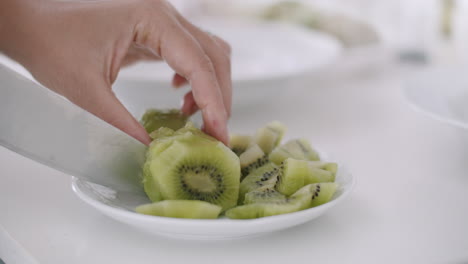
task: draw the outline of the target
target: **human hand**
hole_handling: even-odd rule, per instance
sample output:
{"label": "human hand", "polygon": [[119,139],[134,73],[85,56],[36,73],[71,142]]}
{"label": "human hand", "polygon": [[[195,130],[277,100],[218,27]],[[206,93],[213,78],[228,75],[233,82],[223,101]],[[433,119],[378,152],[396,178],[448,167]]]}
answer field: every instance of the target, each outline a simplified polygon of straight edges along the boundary
{"label": "human hand", "polygon": [[176,72],[172,83],[176,88],[188,81],[193,89],[184,96],[182,111],[190,116],[200,108],[202,112],[205,132],[226,143],[228,142],[227,121],[230,115],[232,93],[230,71],[230,47],[224,41],[201,30],[186,20],[166,0],[122,0],[79,2],[69,2],[49,0],[3,0],[0,4],[0,28],[1,35],[7,37],[0,41],[0,50],[25,66],[37,80],[50,89],[64,96],[74,103],[146,144],[151,141],[145,130],[113,94],[111,87],[116,78],[121,67],[140,60],[165,60]]}

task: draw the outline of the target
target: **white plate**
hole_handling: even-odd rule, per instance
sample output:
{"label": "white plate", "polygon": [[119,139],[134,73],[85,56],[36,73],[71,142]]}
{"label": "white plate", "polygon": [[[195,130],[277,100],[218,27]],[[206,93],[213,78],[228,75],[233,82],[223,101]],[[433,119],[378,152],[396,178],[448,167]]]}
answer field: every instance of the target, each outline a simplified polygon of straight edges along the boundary
{"label": "white plate", "polygon": [[355,181],[353,177],[343,166],[339,166],[336,178],[339,188],[331,201],[323,205],[294,213],[248,220],[235,220],[223,218],[211,220],[194,219],[183,219],[143,215],[134,212],[134,208],[139,205],[150,202],[145,195],[138,195],[120,192],[73,177],[72,187],[77,196],[85,202],[104,214],[118,221],[138,229],[146,233],[178,238],[204,240],[219,240],[240,238],[259,235],[292,227],[312,220],[318,217],[342,201],[350,193],[353,188]]}
{"label": "white plate", "polygon": [[411,77],[403,87],[406,98],[410,105],[425,114],[442,122],[466,129],[468,129],[468,82],[467,67],[458,67],[456,68],[436,68],[428,69]]}
{"label": "white plate", "polygon": [[[334,61],[341,52],[341,47],[338,41],[325,34],[291,25],[254,21],[213,20],[215,19],[206,19],[193,21],[198,26],[226,40],[232,46],[232,81],[249,81],[275,79],[295,76],[302,73],[317,70]],[[170,82],[174,71],[162,62],[147,62],[137,64],[124,69],[120,72],[119,77],[128,80],[147,80],[165,83]]]}

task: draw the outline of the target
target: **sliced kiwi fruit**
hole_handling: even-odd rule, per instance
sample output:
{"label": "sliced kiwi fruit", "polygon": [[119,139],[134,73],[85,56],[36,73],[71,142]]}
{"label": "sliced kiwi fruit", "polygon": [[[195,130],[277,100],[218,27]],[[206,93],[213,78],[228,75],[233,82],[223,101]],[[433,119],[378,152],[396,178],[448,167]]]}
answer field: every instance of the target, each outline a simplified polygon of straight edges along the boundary
{"label": "sliced kiwi fruit", "polygon": [[282,201],[286,199],[286,196],[280,193],[273,188],[260,188],[262,189],[257,189],[249,192],[245,194],[244,204],[260,203],[265,202],[271,202]]}
{"label": "sliced kiwi fruit", "polygon": [[325,203],[331,200],[337,188],[334,182],[338,167],[336,163],[320,161],[320,157],[306,139],[291,140],[278,147],[287,128],[276,120],[257,130],[254,136],[235,134],[231,135],[229,148],[223,144],[194,126],[190,121],[177,110],[151,110],[146,112],[142,119],[143,124],[153,140],[148,149],[143,170],[143,182],[145,191],[153,203],[137,207],[136,211],[144,214],[170,217],[212,219],[217,218],[224,210],[227,217],[237,219],[248,219],[294,212]]}
{"label": "sliced kiwi fruit", "polygon": [[286,127],[281,123],[277,121],[274,121],[257,130],[254,139],[255,143],[261,148],[264,153],[269,154],[274,148],[278,146],[283,136],[286,131]]}
{"label": "sliced kiwi fruit", "polygon": [[332,181],[328,183],[322,183],[310,184],[303,187],[291,196],[291,198],[305,197],[310,197],[310,205],[307,207],[314,207],[329,202],[332,198],[337,189],[338,185]]}
{"label": "sliced kiwi fruit", "polygon": [[265,193],[266,190],[263,190],[264,194],[257,190],[246,194],[246,202],[250,202],[244,205],[238,206],[229,210],[225,213],[227,217],[234,219],[249,219],[283,214],[290,213],[321,205],[331,200],[338,186],[336,183],[319,183],[304,186],[288,198],[281,198],[280,195],[271,190]]}
{"label": "sliced kiwi fruit", "polygon": [[309,142],[305,139],[295,139],[290,141],[276,148],[270,153],[269,158],[271,161],[277,164],[281,164],[284,160],[288,158],[292,158],[302,160],[307,160],[316,161],[320,160],[318,153],[312,148]]}
{"label": "sliced kiwi fruit", "polygon": [[331,172],[332,174],[336,174],[338,170],[338,164],[334,162],[316,161],[310,161],[308,162],[311,167],[316,167]]}
{"label": "sliced kiwi fruit", "polygon": [[145,163],[143,166],[143,184],[145,193],[146,193],[151,201],[155,202],[163,200],[163,198],[159,189],[159,187],[155,182],[151,173],[150,167],[150,163]]}
{"label": "sliced kiwi fruit", "polygon": [[304,179],[305,185],[313,183],[332,182],[334,182],[338,167],[337,163],[330,162],[314,161],[301,161],[306,163],[308,163],[307,164],[309,168],[309,173],[306,174]]}
{"label": "sliced kiwi fruit", "polygon": [[289,158],[281,163],[279,171],[278,180],[275,186],[277,190],[283,194],[288,196],[292,194],[305,185],[305,175],[309,173],[309,169],[306,162],[305,164],[299,160]]}
{"label": "sliced kiwi fruit", "polygon": [[202,219],[217,219],[222,209],[221,206],[215,205],[204,201],[194,200],[164,200],[166,201],[157,202],[138,206],[135,211],[142,214],[157,216],[172,217],[179,218]]}
{"label": "sliced kiwi fruit", "polygon": [[150,133],[149,134],[150,137],[154,140],[160,138],[162,138],[174,135],[175,131],[172,129],[165,127],[161,127],[157,129]]}
{"label": "sliced kiwi fruit", "polygon": [[268,158],[259,146],[255,144],[253,144],[243,153],[239,156],[241,168],[241,180],[245,177],[252,171],[264,165],[269,162]]}
{"label": "sliced kiwi fruit", "polygon": [[229,146],[234,153],[239,156],[244,152],[248,149],[247,148],[251,145],[253,139],[252,136],[246,135],[236,134],[232,134],[230,137],[230,141]]}
{"label": "sliced kiwi fruit", "polygon": [[150,133],[162,127],[171,128],[169,129],[175,130],[179,129],[185,126],[189,116],[184,115],[180,110],[175,109],[161,110],[153,109],[149,109],[143,115],[140,122],[148,133]]}
{"label": "sliced kiwi fruit", "polygon": [[230,218],[235,219],[250,219],[283,214],[290,213],[302,210],[307,208],[310,204],[310,196],[303,195],[281,200],[272,201],[255,203],[244,205],[238,206],[227,211],[226,211],[225,215]]}
{"label": "sliced kiwi fruit", "polygon": [[239,191],[239,204],[242,204],[244,200],[245,194],[251,191],[261,188],[274,188],[277,181],[278,173],[278,166],[272,163],[268,163],[263,166],[254,170],[247,176],[241,181]]}
{"label": "sliced kiwi fruit", "polygon": [[225,210],[237,204],[240,179],[240,173],[239,158],[228,148],[222,143],[207,135],[189,123],[185,127],[176,131],[171,136],[164,136],[153,141],[149,147],[145,164],[149,170],[143,182],[149,198],[155,201],[162,199],[167,200],[200,200],[219,205]]}
{"label": "sliced kiwi fruit", "polygon": [[280,192],[289,196],[305,185],[313,183],[332,182],[335,180],[335,176],[337,169],[337,163],[300,160],[291,158],[287,158],[280,166],[276,188]]}

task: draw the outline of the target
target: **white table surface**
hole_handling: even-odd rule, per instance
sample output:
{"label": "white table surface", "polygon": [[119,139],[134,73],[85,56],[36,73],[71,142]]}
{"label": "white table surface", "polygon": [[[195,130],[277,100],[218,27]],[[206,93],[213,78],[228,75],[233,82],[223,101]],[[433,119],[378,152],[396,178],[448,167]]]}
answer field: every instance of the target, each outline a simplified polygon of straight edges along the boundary
{"label": "white table surface", "polygon": [[[7,264],[28,263],[52,264],[97,263],[127,264],[132,263],[318,263],[468,263],[468,162],[468,149],[458,131],[418,113],[406,104],[400,90],[402,78],[418,70],[410,67],[400,67],[385,59],[369,59],[370,64],[357,63],[348,59],[332,67],[320,77],[311,77],[302,80],[302,87],[291,87],[278,92],[266,102],[258,103],[262,107],[236,106],[231,124],[233,130],[248,131],[272,119],[282,120],[290,128],[289,137],[305,136],[321,149],[346,162],[358,181],[355,191],[347,200],[316,220],[288,230],[245,240],[206,242],[175,240],[147,235],[107,218],[81,202],[70,189],[70,177],[0,147],[0,256]],[[368,56],[379,57],[380,51]]]}

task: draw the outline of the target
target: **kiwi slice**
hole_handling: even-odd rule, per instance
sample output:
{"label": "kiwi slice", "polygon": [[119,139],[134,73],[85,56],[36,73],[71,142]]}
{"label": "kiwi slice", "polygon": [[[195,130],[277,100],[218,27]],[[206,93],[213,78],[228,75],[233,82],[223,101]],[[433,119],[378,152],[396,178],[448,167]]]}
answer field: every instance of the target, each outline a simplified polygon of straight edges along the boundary
{"label": "kiwi slice", "polygon": [[252,171],[249,175],[244,178],[240,184],[239,195],[239,204],[243,203],[245,194],[251,191],[261,188],[274,188],[277,180],[278,174],[278,166],[272,163],[268,163],[263,166]]}
{"label": "kiwi slice", "polygon": [[269,154],[274,148],[278,146],[283,136],[286,131],[286,127],[281,123],[277,121],[273,121],[264,127],[258,129],[255,134],[254,139],[255,143],[262,149],[264,153]]}
{"label": "kiwi slice", "polygon": [[310,204],[310,197],[306,195],[301,195],[295,197],[272,201],[255,203],[244,205],[238,206],[227,211],[226,211],[225,215],[230,218],[235,219],[250,219],[283,214],[290,213],[302,210],[307,208]]}
{"label": "kiwi slice", "polygon": [[254,190],[245,194],[244,204],[260,203],[265,202],[271,202],[282,201],[286,199],[286,196],[280,193],[274,189],[272,188],[267,188],[263,189],[260,189]]}
{"label": "kiwi slice", "polygon": [[259,146],[255,144],[253,144],[243,153],[239,156],[241,168],[241,180],[249,174],[253,170],[263,166],[264,165],[269,162],[268,158]]}
{"label": "kiwi slice", "polygon": [[172,129],[165,127],[160,127],[160,128],[153,131],[154,132],[149,133],[149,136],[154,140],[160,138],[162,138],[174,135],[175,131]]}
{"label": "kiwi slice", "polygon": [[309,173],[308,163],[304,163],[299,160],[289,158],[281,163],[279,171],[278,180],[275,186],[277,190],[283,194],[288,196],[292,194],[305,185],[305,175]]}
{"label": "kiwi slice", "polygon": [[246,151],[249,146],[252,142],[252,137],[248,135],[232,134],[230,137],[230,141],[229,146],[234,153],[239,156],[244,152]]}
{"label": "kiwi slice", "polygon": [[158,138],[151,143],[147,153],[147,158],[145,166],[149,172],[145,176],[143,183],[148,196],[152,201],[165,200],[200,200],[219,205],[225,210],[237,204],[240,179],[240,173],[239,158],[228,148],[224,144],[205,134],[188,122],[185,127],[176,131],[171,135]]}
{"label": "kiwi slice", "polygon": [[307,164],[309,168],[309,174],[308,172],[305,176],[304,182],[305,180],[305,185],[313,183],[330,182],[334,182],[335,180],[336,173],[338,169],[338,167],[337,163],[330,162],[314,161],[301,161],[306,163],[308,163]]}
{"label": "kiwi slice", "polygon": [[299,160],[291,158],[287,158],[280,166],[276,188],[278,191],[286,195],[290,195],[292,194],[305,185],[313,183],[328,182],[332,182],[335,180],[335,176],[337,169],[337,163],[325,162]]}
{"label": "kiwi slice", "polygon": [[179,129],[185,126],[189,116],[184,115],[180,110],[175,109],[161,110],[153,109],[149,109],[143,115],[140,122],[148,133],[150,133],[162,127],[166,127],[175,130]]}
{"label": "kiwi slice", "polygon": [[336,174],[338,170],[338,164],[334,162],[315,161],[310,161],[308,162],[311,167],[316,167],[331,172],[332,174]]}
{"label": "kiwi slice", "polygon": [[142,205],[138,206],[135,211],[142,214],[157,216],[172,217],[179,218],[202,219],[217,219],[222,209],[220,206],[209,203],[204,201],[190,200],[166,200],[164,201]]}
{"label": "kiwi slice", "polygon": [[150,168],[150,163],[145,163],[143,166],[143,184],[145,193],[146,193],[151,201],[156,202],[162,200],[163,200],[163,198],[159,189],[159,186],[155,184]]}
{"label": "kiwi slice", "polygon": [[291,196],[291,198],[305,197],[310,197],[310,205],[307,207],[314,207],[329,202],[332,198],[337,189],[338,185],[335,183],[317,183],[315,184],[310,184],[303,187]]}
{"label": "kiwi slice", "polygon": [[307,160],[316,161],[320,160],[318,153],[312,148],[309,142],[305,139],[295,139],[289,141],[283,145],[280,146],[274,149],[269,156],[269,159],[273,162],[277,164],[281,164],[284,160],[288,158],[292,158],[302,160]]}

